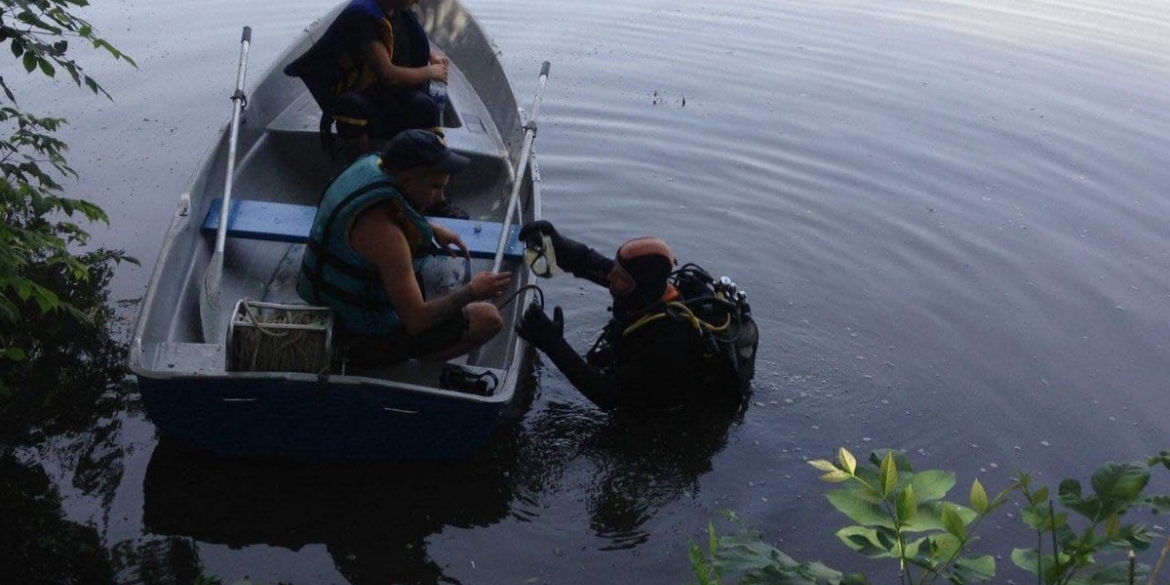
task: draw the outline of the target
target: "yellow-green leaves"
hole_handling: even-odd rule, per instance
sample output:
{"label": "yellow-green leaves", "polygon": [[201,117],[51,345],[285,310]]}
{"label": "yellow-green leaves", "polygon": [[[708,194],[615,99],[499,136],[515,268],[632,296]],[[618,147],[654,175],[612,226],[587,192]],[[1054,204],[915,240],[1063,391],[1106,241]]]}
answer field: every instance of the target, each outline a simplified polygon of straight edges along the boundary
{"label": "yellow-green leaves", "polygon": [[843,469],[851,475],[856,474],[856,460],[852,453],[843,447],[840,447],[838,451],[838,461]]}
{"label": "yellow-green leaves", "polygon": [[969,500],[972,508],[980,515],[986,514],[989,508],[989,503],[987,494],[984,488],[977,478],[973,483],[970,492]]}
{"label": "yellow-green leaves", "polygon": [[821,471],[826,472],[821,476],[821,480],[832,483],[839,483],[848,480],[852,475],[850,472],[840,469],[830,461],[824,460],[809,461],[809,464]]}

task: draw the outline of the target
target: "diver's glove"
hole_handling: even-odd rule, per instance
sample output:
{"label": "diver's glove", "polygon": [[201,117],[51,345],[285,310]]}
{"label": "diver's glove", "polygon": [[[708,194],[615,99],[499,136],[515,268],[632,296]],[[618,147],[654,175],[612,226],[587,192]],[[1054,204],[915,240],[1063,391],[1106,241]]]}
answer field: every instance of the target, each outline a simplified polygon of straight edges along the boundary
{"label": "diver's glove", "polygon": [[519,336],[531,343],[536,347],[547,353],[552,349],[561,345],[567,345],[563,338],[564,324],[563,312],[559,306],[555,307],[553,320],[549,319],[541,306],[534,302],[526,310],[520,322],[515,328]]}
{"label": "diver's glove", "polygon": [[539,220],[525,224],[521,229],[518,235],[520,240],[527,243],[532,238],[538,238],[542,236],[547,236],[551,242],[555,252],[556,264],[565,271],[575,273],[583,268],[589,251],[589,247],[581,243],[561,235],[551,223],[545,220]]}
{"label": "diver's glove", "polygon": [[620,402],[612,390],[616,385],[608,383],[599,369],[587,363],[585,359],[575,352],[563,336],[563,312],[559,306],[555,308],[553,319],[549,319],[541,306],[533,302],[526,310],[520,322],[515,329],[518,335],[546,354],[553,363],[582,394],[603,409],[612,409]]}

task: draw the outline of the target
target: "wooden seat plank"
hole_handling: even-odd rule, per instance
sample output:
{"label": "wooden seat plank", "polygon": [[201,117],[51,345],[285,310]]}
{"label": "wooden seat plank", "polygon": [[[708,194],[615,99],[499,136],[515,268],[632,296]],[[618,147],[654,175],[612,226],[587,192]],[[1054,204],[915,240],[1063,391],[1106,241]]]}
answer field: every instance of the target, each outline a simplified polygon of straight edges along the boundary
{"label": "wooden seat plank", "polygon": [[[316,207],[300,205],[250,200],[233,200],[228,211],[228,227],[227,234],[229,238],[300,243],[307,242],[312,224],[316,214]],[[428,217],[428,221],[448,228],[456,232],[467,246],[473,258],[492,259],[495,254],[503,227],[501,223],[448,218]],[[221,199],[216,198],[212,203],[201,229],[206,234],[214,235],[218,231]],[[519,226],[513,225],[510,229],[509,241],[504,254],[507,259],[519,259],[524,250],[518,239]]]}

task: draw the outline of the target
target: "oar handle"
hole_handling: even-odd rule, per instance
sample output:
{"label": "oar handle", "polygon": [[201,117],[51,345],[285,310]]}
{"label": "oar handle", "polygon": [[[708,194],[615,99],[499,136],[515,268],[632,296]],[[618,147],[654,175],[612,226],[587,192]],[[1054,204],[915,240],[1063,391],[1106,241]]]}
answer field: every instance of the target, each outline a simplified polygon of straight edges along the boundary
{"label": "oar handle", "polygon": [[538,116],[550,67],[550,61],[544,61],[538,79],[538,89],[534,98],[532,109],[532,113],[530,117],[528,126],[535,130],[536,120]]}
{"label": "oar handle", "polygon": [[492,272],[498,273],[502,264],[505,249],[507,245],[513,220],[514,209],[517,215],[523,215],[519,205],[518,195],[523,183],[523,177],[526,170],[537,127],[537,119],[550,67],[550,61],[545,61],[542,65],[538,82],[538,86],[533,100],[532,113],[524,127],[525,133],[523,144],[516,166],[513,185],[505,212],[503,226],[493,263]]}
{"label": "oar handle", "polygon": [[215,246],[215,253],[223,254],[226,243],[226,237],[234,174],[238,137],[240,114],[246,100],[243,90],[245,85],[248,52],[252,33],[250,26],[245,26],[242,33],[240,55],[236,81],[236,87],[231,97],[232,103],[232,110],[229,133],[228,155],[227,159],[224,192],[221,201],[220,217]]}

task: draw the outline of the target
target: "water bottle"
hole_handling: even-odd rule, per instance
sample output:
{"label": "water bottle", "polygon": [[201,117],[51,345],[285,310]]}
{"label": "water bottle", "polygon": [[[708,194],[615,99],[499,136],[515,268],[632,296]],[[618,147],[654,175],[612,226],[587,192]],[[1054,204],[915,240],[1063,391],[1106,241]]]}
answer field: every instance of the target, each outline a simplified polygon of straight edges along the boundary
{"label": "water bottle", "polygon": [[437,107],[438,111],[439,127],[445,127],[444,119],[445,109],[448,103],[448,92],[447,85],[438,81],[430,81],[429,94]]}

